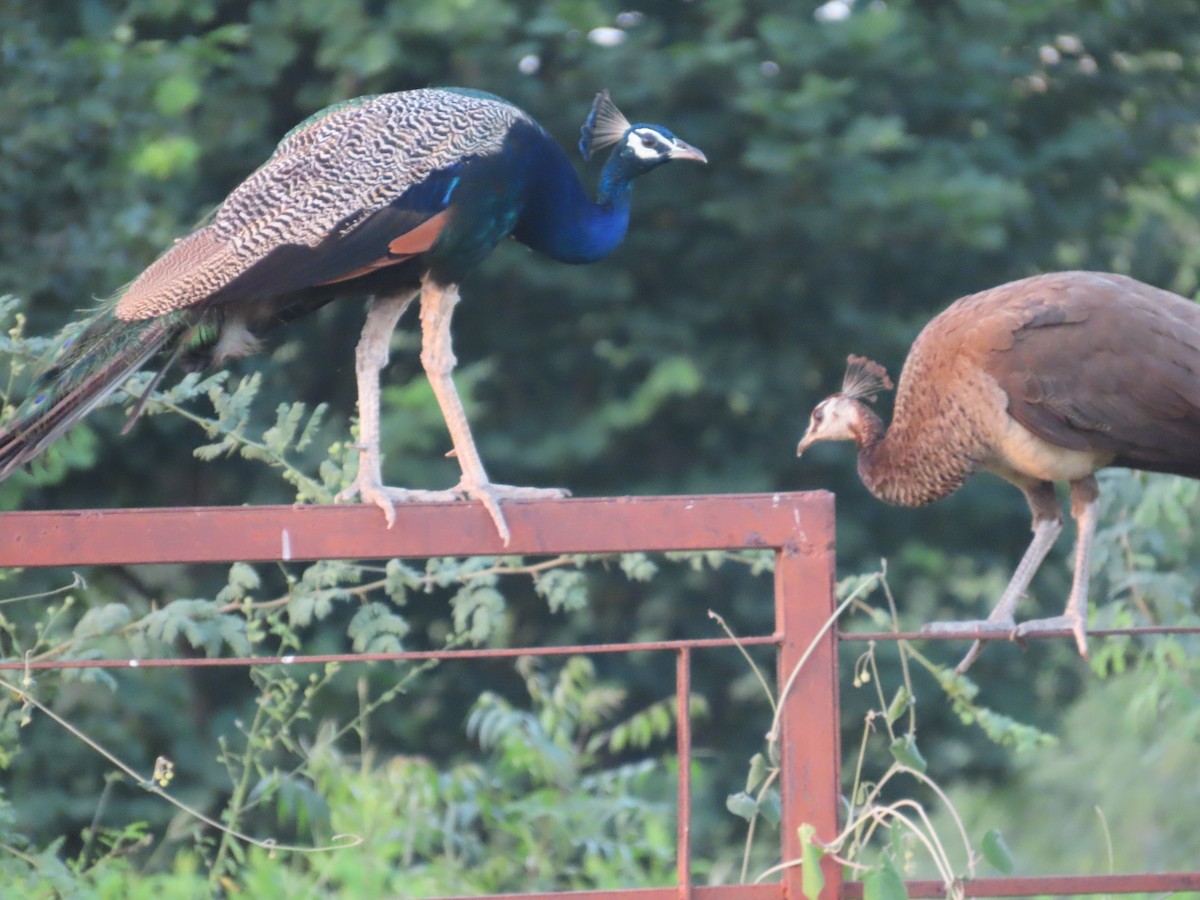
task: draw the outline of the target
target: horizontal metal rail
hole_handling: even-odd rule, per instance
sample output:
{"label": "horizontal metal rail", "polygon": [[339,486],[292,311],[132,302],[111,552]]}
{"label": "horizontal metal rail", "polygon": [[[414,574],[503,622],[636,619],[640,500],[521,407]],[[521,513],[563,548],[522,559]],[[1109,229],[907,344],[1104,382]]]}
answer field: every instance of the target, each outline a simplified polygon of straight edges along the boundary
{"label": "horizontal metal rail", "polygon": [[[779,900],[802,897],[799,865],[786,868],[777,883],[704,887],[691,883],[689,760],[692,754],[687,706],[694,652],[734,646],[777,646],[780,689],[808,652],[803,670],[784,697],[781,740],[782,858],[799,858],[798,824],[815,824],[819,840],[837,833],[840,798],[840,751],[838,746],[837,647],[840,642],[1007,640],[990,633],[856,632],[827,627],[833,608],[832,496],[826,493],[782,494],[577,499],[504,504],[513,539],[503,546],[487,513],[477,504],[402,505],[390,531],[376,508],[366,506],[252,507],[24,512],[0,514],[0,566],[34,567],[179,563],[257,562],[517,554],[536,555],[759,548],[775,552],[775,632],[768,636],[534,647],[210,658],[0,660],[0,670],[185,668],[477,659],[546,655],[670,652],[676,653],[676,708],[679,761],[677,859],[678,885],[666,888],[506,895],[531,900],[558,898],[637,900]],[[998,897],[1200,891],[1200,872],[982,878],[964,884],[967,897]],[[824,860],[825,897],[862,898],[862,882],[844,882],[834,859]],[[1200,627],[1153,626],[1089,630],[1092,637],[1200,633]],[[911,897],[944,897],[945,885],[935,881],[909,881],[905,884]],[[1053,633],[1029,636],[1033,639],[1061,637]]]}
{"label": "horizontal metal rail", "polygon": [[173,668],[246,667],[264,665],[297,665],[360,662],[379,662],[488,659],[512,657],[626,653],[649,651],[677,651],[742,646],[777,646],[781,640],[775,636],[752,636],[733,640],[726,638],[655,641],[534,647],[326,654],[242,657],[160,658],[69,660],[46,659],[24,661],[0,660],[0,670],[41,670],[97,668],[113,669],[130,668]]}
{"label": "horizontal metal rail", "polygon": [[[804,671],[783,700],[781,747],[786,758],[780,784],[783,819],[814,824],[820,837],[831,840],[837,829],[839,781],[835,630],[824,627],[833,609],[833,497],[819,493],[589,499],[504,504],[513,538],[504,546],[485,510],[477,503],[400,505],[393,529],[386,528],[380,511],[371,506],[261,507],[20,512],[0,515],[0,566],[32,567],[177,563],[258,562],[518,554],[523,555],[747,549],[771,550],[775,558],[776,633],[739,640],[742,645],[778,647],[780,689],[811,642],[821,635]],[[676,653],[676,728],[679,756],[677,856],[677,885],[672,888],[615,892],[624,898],[709,897],[737,900],[799,896],[799,871],[788,870],[775,885],[698,888],[691,881],[690,821],[691,817],[689,696],[693,651],[734,646],[728,638],[569,646],[228,658],[109,660],[1,660],[0,669],[108,668],[125,669],[439,659],[473,659],[517,656],[667,651]],[[800,855],[795,828],[784,828],[780,851],[785,859]],[[822,866],[834,892],[841,873],[831,859]],[[615,896],[608,890],[590,896]]]}
{"label": "horizontal metal rail", "polygon": [[[877,632],[839,631],[838,636],[842,642],[933,641],[958,641],[975,640],[1004,642],[1009,641],[1019,644],[1032,640],[1073,638],[1073,632],[1068,629],[1057,629],[1038,632],[1015,639],[989,631],[982,630],[942,633],[918,631],[914,632]],[[1088,637],[1142,636],[1176,634],[1183,635],[1200,635],[1200,626],[1176,626],[1154,625],[1150,626],[1131,626],[1111,628],[1087,628]]]}
{"label": "horizontal metal rail", "polygon": [[489,515],[479,503],[401,504],[393,528],[385,528],[381,511],[369,505],[218,507],[14,512],[0,515],[0,566],[25,567],[224,562],[269,562],[299,560],[492,555],[676,551],[745,548],[814,550],[807,532],[819,507],[832,511],[832,495],[816,492],[803,494],[726,495],[682,497],[577,498],[546,502],[508,502],[503,506],[512,535],[510,544],[503,544]]}

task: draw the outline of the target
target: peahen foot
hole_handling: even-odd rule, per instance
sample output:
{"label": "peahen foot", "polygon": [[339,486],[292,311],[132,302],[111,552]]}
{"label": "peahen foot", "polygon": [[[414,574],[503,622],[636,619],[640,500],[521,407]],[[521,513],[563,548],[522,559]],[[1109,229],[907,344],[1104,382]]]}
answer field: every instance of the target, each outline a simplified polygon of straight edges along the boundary
{"label": "peahen foot", "polygon": [[[921,628],[921,633],[936,634],[966,634],[978,632],[994,633],[995,639],[1012,637],[1017,627],[1015,621],[1010,617],[1002,615],[994,619],[967,621],[953,621],[928,623]],[[964,674],[978,657],[983,648],[984,640],[976,639],[964,657],[955,668],[956,673]]]}
{"label": "peahen foot", "polygon": [[1059,616],[1026,621],[1017,626],[1013,635],[1014,639],[1018,640],[1028,635],[1067,631],[1073,634],[1080,655],[1086,659],[1088,655],[1088,646],[1086,632],[1086,621],[1082,615],[1074,614],[1068,609],[1067,613]]}

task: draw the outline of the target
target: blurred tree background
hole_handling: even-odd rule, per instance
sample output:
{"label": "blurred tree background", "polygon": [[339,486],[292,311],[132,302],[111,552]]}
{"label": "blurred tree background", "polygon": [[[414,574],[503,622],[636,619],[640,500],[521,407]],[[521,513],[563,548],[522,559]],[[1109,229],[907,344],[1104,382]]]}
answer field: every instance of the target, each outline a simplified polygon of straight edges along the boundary
{"label": "blurred tree background", "polygon": [[[835,489],[840,573],[873,571],[884,556],[905,624],[982,612],[998,593],[1028,540],[1028,514],[1018,491],[984,478],[948,501],[920,511],[883,508],[857,482],[849,448],[827,449],[798,464],[792,452],[812,405],[839,384],[847,352],[867,353],[897,371],[920,325],[956,297],[1018,277],[1063,268],[1113,269],[1193,297],[1200,258],[1200,8],[1182,0],[1086,0],[1015,5],[997,0],[830,0],[826,3],[650,0],[631,7],[606,0],[75,0],[57,5],[9,0],[0,11],[0,293],[18,298],[27,324],[9,335],[11,400],[19,398],[35,342],[132,278],[267,157],[284,132],[317,109],[346,97],[432,85],[468,85],[512,99],[572,149],[594,93],[605,86],[631,120],[661,122],[708,154],[708,167],[676,167],[638,183],[629,239],[609,260],[579,269],[539,259],[515,243],[500,248],[466,283],[454,327],[462,385],[488,471],[500,482],[568,486],[578,495]],[[1063,646],[991,647],[971,674],[989,708],[1062,737],[1057,747],[1016,752],[965,724],[929,680],[922,715],[922,749],[975,821],[1021,830],[1008,837],[1027,871],[1102,869],[1110,862],[1090,811],[1104,804],[1118,869],[1194,864],[1194,781],[1199,704],[1186,642],[1104,642],[1089,666]],[[576,773],[511,778],[528,760],[513,746],[468,730],[468,715],[512,703],[559,722],[544,746],[580,749],[603,724],[661,699],[660,663],[606,661],[554,691],[537,685],[558,675],[498,670],[420,672],[403,704],[382,708],[368,759],[327,734],[303,782],[308,813],[364,791],[446,791],[498,816],[537,784],[611,801],[637,781],[662,803],[663,776],[633,770],[636,742],[580,755]],[[255,459],[194,457],[205,434],[183,415],[151,415],[121,439],[119,405],[94,414],[39,469],[0,485],[3,509],[290,502],[296,491]],[[1,858],[96,859],[83,828],[148,821],[151,837],[120,853],[146,874],[213,865],[225,847],[211,838],[196,857],[175,856],[164,804],[128,788],[109,797],[105,763],[39,717],[21,729],[13,711],[5,722]],[[192,800],[211,813],[229,798],[231,765],[218,766],[218,740],[233,741],[272,689],[246,675],[163,675],[114,685],[43,678],[44,700],[133,759],[194,765]],[[589,605],[551,612],[518,590],[483,636],[493,642],[713,636],[705,608],[726,610],[743,633],[770,628],[769,595],[727,567],[701,572],[686,568],[653,580],[589,575]],[[1193,485],[1119,473],[1108,479],[1093,622],[1191,621],[1199,560]],[[363,305],[347,300],[275,336],[262,355],[239,363],[224,387],[261,372],[252,421],[268,428],[278,403],[330,404],[294,463],[314,473],[327,449],[347,437],[354,408],[353,353]],[[730,880],[742,823],[719,807],[765,730],[746,667],[735,658],[717,660],[697,678],[708,707],[696,734],[714,753],[700,786],[718,800],[696,831],[713,880]],[[394,484],[441,487],[458,477],[409,324],[397,341],[384,392],[385,479]],[[505,875],[469,882],[454,855],[408,882],[324,880],[364,894],[554,885],[604,886],[670,877],[668,814],[651,805],[637,813],[646,854],[563,880]],[[182,597],[234,601],[253,589],[227,573],[196,567],[93,573],[62,620],[93,638],[112,603],[155,608]],[[392,634],[407,646],[439,643],[458,614],[408,606]],[[318,612],[290,635],[308,652],[350,641],[349,614]],[[46,623],[44,601],[4,611],[5,656]],[[1056,610],[1067,587],[1066,536],[1035,584],[1035,601]],[[305,715],[336,718],[342,699],[397,677],[377,670],[347,681]],[[65,573],[10,574],[6,595],[33,593],[71,580]],[[264,857],[244,857],[243,883],[275,884]],[[159,642],[204,651],[185,631],[157,631]],[[513,834],[504,852],[533,860],[528,834]],[[395,860],[410,867],[438,856],[431,843]],[[494,769],[461,769],[482,742]],[[1081,838],[1069,848],[1051,807]],[[864,706],[847,688],[848,728]],[[598,767],[605,786],[571,780]],[[956,647],[937,645],[933,658],[952,663]],[[203,394],[187,408],[212,416]],[[554,702],[576,710],[566,728]],[[645,759],[667,754],[647,737]],[[627,690],[622,713],[609,685]]]}

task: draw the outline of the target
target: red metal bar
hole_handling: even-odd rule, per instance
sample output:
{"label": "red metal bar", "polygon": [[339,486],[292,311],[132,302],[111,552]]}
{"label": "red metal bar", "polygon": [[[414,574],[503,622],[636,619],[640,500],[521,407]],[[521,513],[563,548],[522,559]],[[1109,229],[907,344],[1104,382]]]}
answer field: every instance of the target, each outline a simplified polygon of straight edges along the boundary
{"label": "red metal bar", "polygon": [[[585,891],[488,895],[498,900],[569,900],[676,900],[677,887]],[[693,887],[693,900],[786,900],[782,884],[706,886]],[[449,897],[441,900],[477,900],[477,898],[459,897]]]}
{"label": "red metal bar", "polygon": [[816,492],[680,497],[579,498],[503,504],[512,535],[511,544],[503,545],[489,516],[478,503],[399,504],[394,528],[388,529],[378,508],[364,505],[290,507],[286,506],[17,512],[0,515],[0,566],[44,566],[411,557],[722,549],[727,548],[776,548],[788,542],[799,522],[831,506],[832,495]]}
{"label": "red metal bar", "polygon": [[[834,610],[834,522],[832,498],[821,498],[828,501],[822,513],[797,521],[793,539],[776,553],[775,574],[776,628],[780,643],[778,674],[781,712],[780,755],[782,816],[781,825],[783,860],[799,860],[801,851],[797,828],[806,823],[814,826],[817,840],[830,842],[838,833],[841,788],[836,626],[829,622]],[[842,871],[832,858],[824,860],[825,897],[838,897]],[[785,889],[789,898],[802,898],[802,870],[794,865],[783,872]],[[803,667],[791,678],[804,659]]]}
{"label": "red metal bar", "polygon": [[[969,897],[1014,897],[1141,893],[1160,893],[1200,890],[1200,873],[1146,873],[1085,876],[1043,876],[986,878],[965,882],[965,895]],[[947,893],[941,881],[914,881],[905,883],[911,898],[942,898]],[[843,883],[840,897],[846,900],[858,900],[863,897],[863,885],[860,881]]]}
{"label": "red metal bar", "polygon": [[690,900],[692,895],[690,830],[691,808],[690,772],[691,760],[690,697],[691,674],[689,649],[685,647],[678,650],[676,673],[677,715],[678,795],[677,858],[677,880],[679,900]]}
{"label": "red metal bar", "polygon": [[469,649],[426,651],[405,651],[382,653],[354,653],[216,658],[169,658],[123,659],[0,661],[0,670],[38,670],[100,668],[110,669],[145,668],[247,667],[261,665],[299,665],[341,662],[387,662],[402,661],[487,659],[509,657],[623,653],[651,650],[709,649],[722,647],[776,645],[779,639],[770,635],[734,639],[720,638],[537,647]]}
{"label": "red metal bar", "polygon": [[[917,632],[867,632],[839,631],[838,636],[841,641],[863,642],[874,641],[880,642],[904,640],[911,641],[958,641],[977,640],[1002,642],[1011,640],[1006,636],[984,631],[966,631],[954,634]],[[1200,634],[1200,626],[1180,626],[1156,625],[1087,629],[1088,637],[1105,637],[1127,635]],[[1073,633],[1066,628],[1027,635],[1014,642],[1019,644],[1023,641],[1052,638],[1073,638]]]}

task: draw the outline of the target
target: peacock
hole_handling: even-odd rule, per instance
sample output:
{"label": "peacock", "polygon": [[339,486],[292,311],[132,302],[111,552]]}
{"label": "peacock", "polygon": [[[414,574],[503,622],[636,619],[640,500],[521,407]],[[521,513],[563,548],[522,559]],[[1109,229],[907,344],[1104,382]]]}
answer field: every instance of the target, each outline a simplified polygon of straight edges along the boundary
{"label": "peacock", "polygon": [[[303,315],[342,295],[371,298],[356,353],[360,461],[356,478],[338,499],[375,503],[393,526],[396,502],[481,500],[507,545],[510,536],[501,500],[565,497],[564,489],[506,486],[489,481],[451,377],[455,364],[450,328],[462,278],[508,236],[556,260],[576,264],[598,261],[619,246],[628,228],[633,180],[670,160],[707,161],[703,153],[658,124],[631,124],[604,91],[597,95],[583,126],[579,146],[585,160],[611,145],[595,201],[588,197],[566,152],[532,117],[501,97],[465,88],[437,88],[366,96],[336,104],[313,115],[286,134],[269,159],[228,195],[207,224],[178,241],[116,296],[100,305],[60,348],[0,435],[0,480],[34,458],[133,374],[156,358],[164,360],[150,387],[174,364],[194,370],[255,352],[265,330]],[[420,295],[421,360],[448,428],[462,479],[450,490],[403,489],[383,485],[379,444],[379,375],[388,360],[391,335],[404,311]]]}

